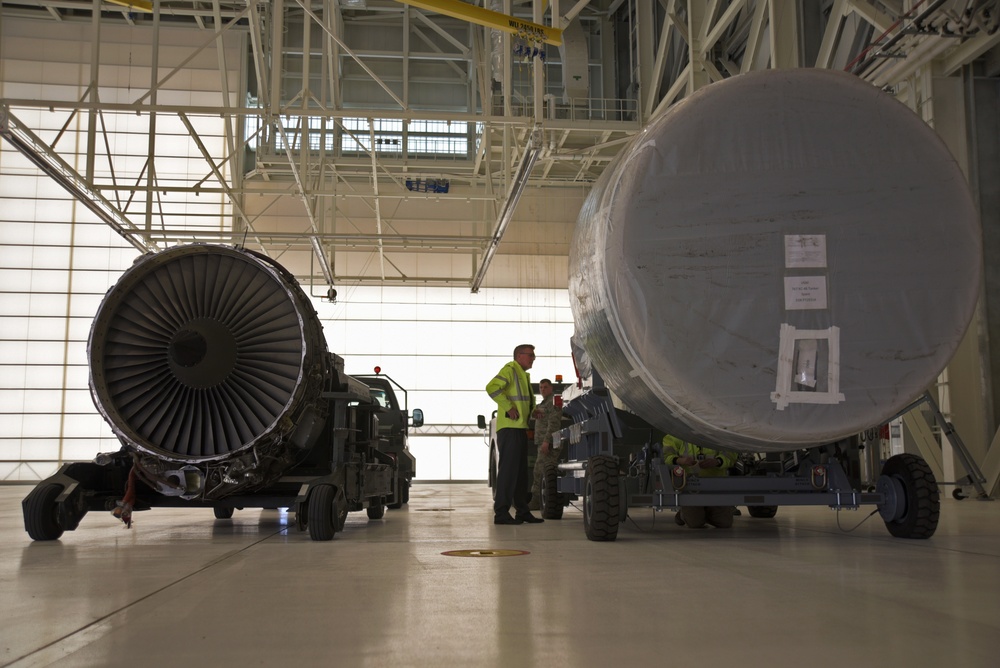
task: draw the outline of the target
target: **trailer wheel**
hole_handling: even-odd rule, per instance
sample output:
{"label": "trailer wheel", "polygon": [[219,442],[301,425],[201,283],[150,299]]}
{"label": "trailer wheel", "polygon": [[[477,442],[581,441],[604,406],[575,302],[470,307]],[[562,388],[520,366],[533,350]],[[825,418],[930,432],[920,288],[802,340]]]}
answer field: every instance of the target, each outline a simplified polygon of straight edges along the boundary
{"label": "trailer wheel", "polygon": [[378,520],[384,517],[386,509],[385,505],[381,501],[377,501],[374,505],[370,505],[367,509],[367,515],[370,520]]}
{"label": "trailer wheel", "polygon": [[594,541],[614,541],[617,536],[619,520],[619,474],[615,459],[607,455],[600,455],[589,458],[585,476],[583,507],[585,533],[588,539]]}
{"label": "trailer wheel", "polygon": [[51,483],[37,485],[23,501],[25,528],[30,538],[37,541],[54,540],[60,538],[64,531],[58,520],[58,510],[55,500],[63,492],[63,488],[60,484]]}
{"label": "trailer wheel", "polygon": [[230,507],[213,507],[214,514],[217,519],[231,519],[234,514],[234,509]]}
{"label": "trailer wheel", "polygon": [[894,537],[919,539],[928,538],[934,534],[939,520],[940,510],[940,499],[938,487],[930,468],[922,458],[911,454],[901,454],[888,458],[875,488],[885,495],[885,502],[878,507],[879,511],[888,530]]}
{"label": "trailer wheel", "polygon": [[750,516],[756,518],[773,518],[776,514],[779,506],[748,506],[748,511]]}
{"label": "trailer wheel", "polygon": [[564,509],[564,504],[562,495],[558,491],[557,486],[558,470],[555,464],[549,464],[544,467],[541,480],[541,485],[540,500],[543,519],[557,520],[562,518]]}
{"label": "trailer wheel", "polygon": [[336,505],[336,494],[334,488],[329,485],[321,485],[314,488],[308,496],[308,527],[311,539],[315,541],[327,541],[332,540],[337,529]]}

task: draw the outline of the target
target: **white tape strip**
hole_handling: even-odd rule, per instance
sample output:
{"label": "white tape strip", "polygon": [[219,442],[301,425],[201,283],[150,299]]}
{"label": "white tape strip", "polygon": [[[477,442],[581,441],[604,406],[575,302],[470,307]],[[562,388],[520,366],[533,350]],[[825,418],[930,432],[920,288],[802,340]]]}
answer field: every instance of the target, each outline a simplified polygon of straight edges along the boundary
{"label": "white tape strip", "polygon": [[[824,330],[799,330],[784,322],[780,331],[776,387],[774,392],[770,395],[778,410],[783,410],[792,403],[811,404],[835,404],[845,402],[845,396],[839,390],[839,328],[834,326]],[[804,340],[815,341],[826,340],[828,345],[828,353],[826,383],[827,390],[822,392],[806,391],[796,391],[792,389],[794,375],[795,342]]]}

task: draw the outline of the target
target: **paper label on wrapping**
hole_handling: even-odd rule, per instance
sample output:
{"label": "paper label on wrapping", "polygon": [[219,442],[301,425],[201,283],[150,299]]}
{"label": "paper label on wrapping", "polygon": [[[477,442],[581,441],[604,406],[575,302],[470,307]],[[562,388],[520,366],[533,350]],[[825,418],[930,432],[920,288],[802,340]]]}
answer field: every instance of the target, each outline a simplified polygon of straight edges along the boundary
{"label": "paper label on wrapping", "polygon": [[827,268],[826,235],[785,235],[785,268]]}
{"label": "paper label on wrapping", "polygon": [[791,276],[784,279],[785,287],[785,310],[796,310],[827,309],[827,281],[825,276]]}

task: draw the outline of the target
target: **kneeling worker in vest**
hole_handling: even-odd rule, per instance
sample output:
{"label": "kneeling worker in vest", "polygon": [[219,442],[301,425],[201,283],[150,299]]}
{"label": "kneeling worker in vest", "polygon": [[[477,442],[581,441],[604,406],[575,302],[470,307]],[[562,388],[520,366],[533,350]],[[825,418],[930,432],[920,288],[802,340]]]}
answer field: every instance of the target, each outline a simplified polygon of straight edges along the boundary
{"label": "kneeling worker in vest", "polygon": [[[679,465],[684,466],[687,476],[710,477],[728,476],[728,470],[736,463],[737,453],[720,451],[687,443],[671,435],[667,435],[662,439],[663,447],[663,461],[670,466]],[[679,525],[685,525],[691,528],[703,528],[707,524],[720,528],[731,528],[736,507],[730,506],[683,506],[674,518]]]}

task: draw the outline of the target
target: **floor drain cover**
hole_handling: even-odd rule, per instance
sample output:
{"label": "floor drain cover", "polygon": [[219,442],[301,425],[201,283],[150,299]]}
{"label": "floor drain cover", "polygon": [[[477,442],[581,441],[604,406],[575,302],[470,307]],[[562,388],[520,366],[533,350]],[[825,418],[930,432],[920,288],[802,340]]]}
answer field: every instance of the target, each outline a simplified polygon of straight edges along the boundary
{"label": "floor drain cover", "polygon": [[448,551],[441,553],[445,556],[470,557],[495,557],[520,556],[530,554],[528,551],[503,549],[482,549],[480,550],[460,550]]}
{"label": "floor drain cover", "polygon": [[419,508],[421,509],[414,509],[419,512],[450,512],[454,510],[453,508]]}

